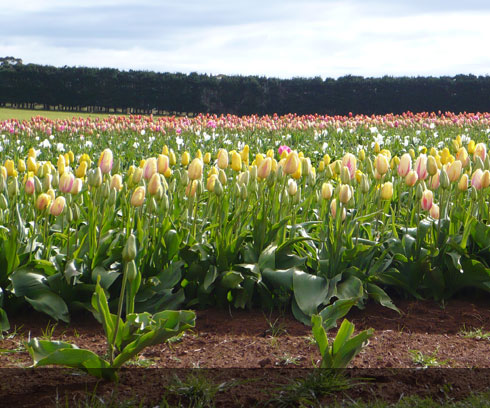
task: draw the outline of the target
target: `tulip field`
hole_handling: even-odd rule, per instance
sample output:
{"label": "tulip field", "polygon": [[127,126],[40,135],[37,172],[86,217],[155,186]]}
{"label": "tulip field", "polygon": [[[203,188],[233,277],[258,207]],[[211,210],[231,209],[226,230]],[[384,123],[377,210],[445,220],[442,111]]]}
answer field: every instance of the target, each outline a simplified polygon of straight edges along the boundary
{"label": "tulip field", "polygon": [[[322,326],[326,331],[353,308],[362,309],[371,301],[398,313],[399,299],[431,300],[443,303],[460,296],[490,293],[490,158],[487,152],[490,136],[490,114],[406,113],[401,115],[367,116],[248,116],[145,117],[137,116],[93,118],[10,120],[0,121],[0,331],[9,331],[11,316],[36,311],[67,324],[73,315],[84,310],[92,313],[102,324],[108,340],[109,356],[75,364],[95,375],[100,368],[119,367],[146,346],[164,341],[195,326],[194,310],[210,308],[275,310],[286,307],[300,323],[313,324],[316,341]],[[53,352],[81,352],[67,344],[50,345],[31,338],[28,348],[36,365],[58,364]],[[358,342],[364,344],[373,333],[364,331]]]}

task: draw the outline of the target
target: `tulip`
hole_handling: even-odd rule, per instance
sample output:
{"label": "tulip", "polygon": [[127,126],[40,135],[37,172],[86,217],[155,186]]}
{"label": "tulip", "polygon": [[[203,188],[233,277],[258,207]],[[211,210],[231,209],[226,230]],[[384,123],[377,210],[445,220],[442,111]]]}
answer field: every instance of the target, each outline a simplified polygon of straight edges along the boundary
{"label": "tulip", "polygon": [[447,171],[447,174],[449,178],[450,182],[454,182],[458,180],[461,174],[462,168],[462,163],[460,160],[456,160],[450,165]]}
{"label": "tulip", "polygon": [[188,176],[190,180],[194,180],[201,179],[203,170],[203,163],[201,159],[199,158],[194,158],[190,164],[188,168]]}
{"label": "tulip", "polygon": [[131,205],[134,207],[138,207],[142,206],[145,199],[145,195],[146,191],[145,192],[145,187],[141,186],[138,186],[134,191],[131,198]]}
{"label": "tulip", "polygon": [[369,191],[370,187],[370,184],[368,176],[365,174],[363,174],[361,178],[360,187],[361,188],[361,192],[365,194]]}
{"label": "tulip", "polygon": [[358,154],[358,157],[360,161],[364,161],[366,156],[364,149],[361,149]]}
{"label": "tulip", "polygon": [[20,159],[18,161],[18,166],[17,164],[18,171],[22,173],[26,171],[26,164],[24,160]]}
{"label": "tulip", "polygon": [[282,159],[282,157],[283,152],[287,152],[285,153],[288,154],[292,151],[291,150],[287,145],[280,145],[278,149],[278,154]]}
{"label": "tulip", "polygon": [[477,169],[473,174],[471,180],[471,184],[474,189],[479,190],[482,188],[482,184],[481,180],[482,178],[483,172],[481,169]]}
{"label": "tulip", "polygon": [[272,159],[269,157],[265,158],[260,164],[257,169],[257,176],[261,179],[266,179],[269,175],[271,172],[272,163]]}
{"label": "tulip", "polygon": [[433,176],[437,173],[438,167],[436,160],[434,156],[428,156],[427,161],[427,171],[430,176]]}
{"label": "tulip", "polygon": [[288,189],[287,189],[289,196],[293,196],[296,195],[298,188],[297,184],[294,180],[290,179],[288,181]]}
{"label": "tulip", "polygon": [[204,156],[203,159],[204,164],[209,164],[211,161],[211,153],[207,152]]}
{"label": "tulip", "polygon": [[219,168],[224,170],[225,169],[227,168],[229,163],[229,159],[227,150],[223,149],[219,149],[217,157],[217,164]]}
{"label": "tulip", "polygon": [[461,191],[466,191],[468,188],[468,184],[469,178],[467,174],[463,174],[458,184],[458,189]]}
{"label": "tulip", "polygon": [[474,154],[476,147],[476,145],[474,141],[472,140],[470,140],[468,144],[468,153],[470,154]]}
{"label": "tulip", "polygon": [[240,171],[242,167],[242,160],[240,154],[234,151],[231,155],[231,166],[234,171]]}
{"label": "tulip", "polygon": [[407,175],[405,178],[405,182],[407,186],[412,187],[414,186],[418,179],[418,177],[417,173],[413,170],[411,170]]}
{"label": "tulip", "polygon": [[475,161],[476,157],[480,157],[483,163],[485,161],[486,153],[486,145],[483,143],[479,143],[477,144],[476,144],[473,157]]}
{"label": "tulip", "polygon": [[115,189],[116,191],[120,191],[122,188],[123,187],[122,183],[122,176],[118,174],[116,174],[111,177],[110,186],[111,189]]}
{"label": "tulip", "polygon": [[433,203],[430,209],[430,213],[429,211],[430,216],[434,219],[439,219],[439,206],[437,204]]}
{"label": "tulip", "polygon": [[424,180],[426,179],[428,175],[427,166],[427,157],[425,154],[421,154],[417,159],[415,165],[415,170],[417,174],[419,180]]}
{"label": "tulip", "polygon": [[7,171],[7,175],[10,176],[14,176],[15,172],[15,168],[13,160],[7,159],[5,162],[5,167]]}
{"label": "tulip", "polygon": [[327,154],[325,154],[323,158],[323,161],[326,167],[327,166],[330,164],[331,159],[329,155]]}
{"label": "tulip", "polygon": [[354,178],[357,167],[357,162],[356,158],[353,154],[349,153],[347,153],[343,156],[342,161],[342,167],[347,167],[348,171],[349,169],[350,179]]}
{"label": "tulip", "polygon": [[193,180],[189,182],[186,188],[185,193],[187,197],[194,197],[196,193],[198,184],[198,182],[197,180]]}
{"label": "tulip", "polygon": [[47,193],[49,197],[50,195],[51,200],[50,202],[54,201],[56,196],[55,197],[55,193],[54,190],[50,188],[50,189],[47,190],[46,195]]}
{"label": "tulip", "polygon": [[325,167],[325,163],[322,161],[320,161],[318,167],[318,171],[320,172],[324,171]]}
{"label": "tulip", "polygon": [[466,149],[467,148],[461,147],[456,154],[456,160],[457,160],[461,161],[463,169],[464,168],[466,168],[469,164],[470,162],[468,153]]}
{"label": "tulip", "polygon": [[30,195],[34,194],[35,190],[35,182],[33,177],[28,177],[25,183],[25,192],[29,195]]}
{"label": "tulip", "polygon": [[184,151],[184,152],[181,157],[181,163],[184,167],[188,165],[190,161],[190,153],[188,151]]}
{"label": "tulip", "polygon": [[325,200],[329,200],[332,196],[333,192],[333,188],[331,184],[330,183],[324,182],[322,185],[321,192],[322,198]]}
{"label": "tulip", "polygon": [[44,193],[43,193],[38,196],[36,201],[35,206],[37,210],[42,211],[49,207],[49,206],[51,202],[51,198],[48,194]]}
{"label": "tulip", "polygon": [[[333,218],[336,218],[337,212],[337,202],[335,198],[331,201],[330,207],[331,211],[331,213]],[[346,216],[346,210],[343,206],[342,208],[342,220],[345,220]]]}
{"label": "tulip", "polygon": [[296,170],[291,176],[296,180],[300,179],[302,175],[302,162],[303,161],[299,160],[299,164]]}
{"label": "tulip", "polygon": [[69,193],[72,189],[75,178],[73,174],[68,172],[64,172],[61,176],[59,182],[59,190],[64,193]]}
{"label": "tulip", "polygon": [[227,184],[227,179],[226,174],[223,169],[220,169],[218,174],[218,178],[220,182],[223,186]]}
{"label": "tulip", "polygon": [[64,197],[62,196],[58,196],[54,201],[51,207],[50,208],[50,214],[54,216],[60,216],[63,211],[65,207],[66,201]]}
{"label": "tulip", "polygon": [[247,145],[245,145],[243,149],[240,153],[241,159],[243,163],[247,166],[248,166],[249,162],[249,146]]}
{"label": "tulip", "polygon": [[436,174],[433,175],[430,179],[430,187],[432,190],[436,190],[438,189],[440,185],[441,175],[441,171],[439,170],[437,170]]}
{"label": "tulip", "polygon": [[87,172],[88,167],[88,163],[86,161],[82,161],[76,169],[75,172],[76,177],[81,178],[85,177]]}
{"label": "tulip", "polygon": [[424,210],[429,211],[433,204],[433,194],[431,190],[425,190],[422,195],[421,202],[421,208]]}
{"label": "tulip", "polygon": [[147,159],[143,167],[143,176],[145,180],[149,180],[156,172],[157,174],[157,159],[153,157]]}
{"label": "tulip", "polygon": [[79,194],[81,191],[83,186],[83,182],[81,178],[75,178],[73,185],[70,191],[70,194],[75,195]]}
{"label": "tulip", "polygon": [[163,154],[159,154],[157,158],[157,169],[158,173],[162,174],[166,173],[165,172],[169,167],[169,158],[168,156]]}
{"label": "tulip", "polygon": [[487,188],[490,184],[490,174],[489,170],[485,170],[483,173],[481,178],[481,182],[482,188]]}
{"label": "tulip", "polygon": [[389,163],[387,157],[379,152],[375,160],[374,166],[379,175],[382,176],[387,173],[389,167]]}
{"label": "tulip", "polygon": [[288,154],[283,169],[286,174],[291,175],[296,173],[300,165],[300,161],[298,155],[295,151],[293,151]]}
{"label": "tulip", "polygon": [[176,163],[176,156],[174,151],[173,150],[169,150],[171,151],[168,153],[169,160],[169,164],[171,165],[175,165]]}
{"label": "tulip", "polygon": [[157,194],[158,194],[158,190],[162,188],[160,179],[160,175],[159,173],[155,173],[151,178],[148,184],[148,193],[153,196]]}
{"label": "tulip", "polygon": [[381,187],[381,191],[380,195],[382,200],[391,200],[391,199],[393,195],[393,184],[390,182],[384,182]]}
{"label": "tulip", "polygon": [[106,147],[102,153],[99,159],[99,163],[98,164],[100,169],[103,174],[107,174],[111,172],[113,164],[113,154],[111,150],[107,148]]}
{"label": "tulip", "polygon": [[349,202],[352,197],[352,192],[349,185],[345,184],[342,184],[339,191],[339,199],[341,203],[346,204]]}
{"label": "tulip", "polygon": [[27,160],[27,170],[30,172],[37,172],[37,163],[35,157],[33,157],[29,156]]}
{"label": "tulip", "polygon": [[401,156],[400,163],[399,163],[397,171],[400,177],[406,177],[411,170],[412,162],[410,154],[406,153]]}
{"label": "tulip", "polygon": [[263,154],[259,153],[257,153],[254,162],[256,164],[257,168],[260,164],[265,158]]}
{"label": "tulip", "polygon": [[217,179],[218,181],[218,176],[215,174],[211,174],[208,178],[206,184],[206,189],[211,192],[213,192]]}

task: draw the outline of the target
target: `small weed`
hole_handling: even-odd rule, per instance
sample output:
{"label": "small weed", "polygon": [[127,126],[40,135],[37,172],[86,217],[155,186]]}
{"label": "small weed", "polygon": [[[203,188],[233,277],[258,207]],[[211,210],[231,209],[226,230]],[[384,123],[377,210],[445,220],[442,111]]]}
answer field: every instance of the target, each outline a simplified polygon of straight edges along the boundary
{"label": "small weed", "polygon": [[51,324],[51,322],[49,321],[45,329],[41,329],[41,334],[40,338],[51,341],[55,330],[57,326],[57,323]]}
{"label": "small weed", "polygon": [[484,333],[483,328],[474,329],[476,328],[471,329],[467,329],[464,325],[463,327],[464,328],[460,330],[459,335],[465,338],[469,338],[479,340],[486,340],[490,341],[490,332],[485,332]]}
{"label": "small weed", "polygon": [[424,354],[419,350],[409,350],[412,357],[414,364],[418,365],[424,368],[435,367],[439,367],[447,365],[449,360],[439,361],[437,357],[438,349],[436,349],[433,353],[429,354]]}
{"label": "small weed", "polygon": [[274,338],[278,337],[282,335],[287,334],[287,330],[285,328],[284,324],[281,322],[279,317],[277,317],[274,321],[270,315],[268,319],[264,314],[264,316],[268,325],[268,328],[265,333]]}
{"label": "small weed", "polygon": [[79,339],[80,337],[80,335],[76,328],[74,328],[73,335],[75,338]]}
{"label": "small weed", "polygon": [[280,357],[279,356],[279,361],[275,364],[278,365],[284,366],[291,365],[299,365],[299,362],[300,358],[298,357],[293,356],[288,353],[285,353],[285,354]]}
{"label": "small weed", "polygon": [[146,368],[150,367],[156,363],[153,359],[146,359],[140,356],[136,356],[128,362],[128,365],[135,367],[139,367]]}
{"label": "small weed", "polygon": [[314,406],[319,404],[318,399],[322,396],[349,389],[355,384],[344,376],[339,371],[322,369],[315,369],[304,378],[294,379],[287,385],[275,389],[275,397],[266,402],[266,406],[288,407],[295,406]]}
{"label": "small weed", "polygon": [[19,325],[21,326],[15,326],[13,331],[10,333],[4,334],[2,339],[11,340],[18,336],[21,337],[22,337],[26,334],[21,330],[23,327],[23,325]]}
{"label": "small weed", "polygon": [[179,397],[179,406],[182,406],[185,402],[185,406],[198,408],[199,407],[210,407],[214,406],[214,399],[217,393],[226,391],[239,383],[236,381],[230,381],[217,384],[209,380],[206,376],[201,373],[196,374],[191,374],[186,377],[185,380],[181,380],[177,375],[174,375],[174,379],[168,388],[168,392]]}
{"label": "small weed", "polygon": [[316,345],[316,341],[313,335],[308,335],[310,336],[306,336],[305,339],[308,345]]}

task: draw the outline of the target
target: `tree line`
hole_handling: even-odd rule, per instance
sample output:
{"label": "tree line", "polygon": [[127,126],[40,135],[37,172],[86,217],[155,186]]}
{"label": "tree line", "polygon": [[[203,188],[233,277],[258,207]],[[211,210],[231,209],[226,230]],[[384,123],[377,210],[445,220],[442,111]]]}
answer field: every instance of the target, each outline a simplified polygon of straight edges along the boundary
{"label": "tree line", "polygon": [[7,57],[17,63],[0,61],[0,106],[11,106],[21,108],[36,108],[94,112],[149,113],[206,113],[246,115],[255,114],[308,114],[313,113],[335,115],[344,115],[349,113],[376,114],[430,111],[477,112],[490,111],[490,76],[459,75],[452,77],[393,77],[367,78],[349,75],[336,79],[319,77],[283,79],[254,76],[236,76],[172,73],[160,73],[148,71],[124,71],[109,68],[59,67],[20,63],[12,57]]}

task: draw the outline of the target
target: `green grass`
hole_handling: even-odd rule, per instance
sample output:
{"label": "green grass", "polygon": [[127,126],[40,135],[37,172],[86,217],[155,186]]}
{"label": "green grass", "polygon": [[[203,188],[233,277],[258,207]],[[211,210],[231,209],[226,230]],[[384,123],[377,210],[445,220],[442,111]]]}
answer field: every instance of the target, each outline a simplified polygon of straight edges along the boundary
{"label": "green grass", "polygon": [[71,119],[74,117],[79,118],[77,117],[87,118],[106,117],[112,115],[121,116],[121,113],[116,114],[92,113],[74,112],[52,111],[36,110],[18,109],[4,108],[0,108],[0,121],[11,119],[24,120],[29,120],[33,117],[40,116],[45,117],[52,120],[59,119]]}

